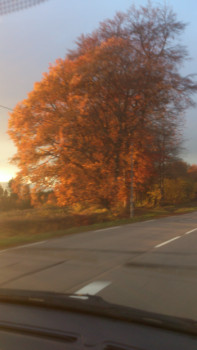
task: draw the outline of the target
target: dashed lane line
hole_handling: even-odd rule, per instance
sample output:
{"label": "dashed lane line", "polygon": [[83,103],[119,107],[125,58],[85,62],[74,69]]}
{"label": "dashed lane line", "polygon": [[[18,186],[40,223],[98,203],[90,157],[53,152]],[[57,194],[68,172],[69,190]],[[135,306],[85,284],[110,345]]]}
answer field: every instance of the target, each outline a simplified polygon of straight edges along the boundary
{"label": "dashed lane line", "polygon": [[[181,236],[177,236],[169,240],[155,246],[154,248],[158,248],[171,242],[181,237]],[[195,228],[193,229],[189,231],[188,231],[182,235],[182,237],[185,235],[187,235],[193,232],[197,231],[197,228]]]}
{"label": "dashed lane line", "polygon": [[109,281],[94,281],[83,287],[74,293],[76,294],[71,296],[73,298],[84,299],[88,299],[88,295],[95,295],[103,289],[110,285],[112,283]]}
{"label": "dashed lane line", "polygon": [[185,233],[185,235],[187,235],[197,230],[197,228],[196,228],[194,229],[193,229]]}
{"label": "dashed lane line", "polygon": [[155,246],[154,248],[158,248],[167,244],[171,242],[180,238],[182,236],[177,236],[169,240]]}
{"label": "dashed lane line", "polygon": [[97,293],[111,284],[111,282],[109,281],[94,281],[83,287],[76,292],[74,293],[77,294],[86,294],[93,295],[97,294]]}

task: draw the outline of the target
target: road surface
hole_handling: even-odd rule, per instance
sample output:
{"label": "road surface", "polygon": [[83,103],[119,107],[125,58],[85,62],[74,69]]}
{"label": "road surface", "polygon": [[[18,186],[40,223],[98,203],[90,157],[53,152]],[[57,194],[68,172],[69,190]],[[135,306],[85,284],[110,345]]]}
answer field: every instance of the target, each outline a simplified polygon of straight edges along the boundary
{"label": "road surface", "polygon": [[170,315],[197,319],[197,212],[159,219],[83,233],[22,246],[0,251],[0,287],[72,293],[82,294],[86,293],[99,295],[108,301],[141,309]]}

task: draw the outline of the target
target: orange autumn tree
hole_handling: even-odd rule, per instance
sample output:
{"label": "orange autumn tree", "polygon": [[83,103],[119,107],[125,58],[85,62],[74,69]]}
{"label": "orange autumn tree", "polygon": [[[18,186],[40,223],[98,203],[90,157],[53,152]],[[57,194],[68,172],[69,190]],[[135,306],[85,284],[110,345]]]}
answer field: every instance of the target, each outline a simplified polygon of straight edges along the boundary
{"label": "orange autumn tree", "polygon": [[[175,15],[165,7],[153,8],[150,4],[139,9],[132,8],[126,14],[118,13],[113,20],[107,20],[92,34],[79,38],[76,49],[68,54],[66,58],[57,60],[44,75],[42,81],[35,84],[34,89],[27,98],[16,106],[9,119],[9,133],[18,149],[14,159],[20,169],[18,176],[21,181],[34,184],[34,191],[52,188],[58,200],[59,205],[63,206],[81,201],[87,201],[100,204],[111,209],[118,203],[122,203],[129,213],[133,192],[149,183],[149,179],[157,175],[159,158],[163,159],[171,156],[176,148],[176,139],[179,122],[179,116],[192,102],[190,96],[197,88],[191,77],[182,77],[178,72],[178,65],[184,61],[186,54],[184,49],[172,44],[172,40],[184,30],[184,25],[176,20]],[[165,128],[169,126],[169,142],[164,144],[161,153],[162,125],[165,120]]]}

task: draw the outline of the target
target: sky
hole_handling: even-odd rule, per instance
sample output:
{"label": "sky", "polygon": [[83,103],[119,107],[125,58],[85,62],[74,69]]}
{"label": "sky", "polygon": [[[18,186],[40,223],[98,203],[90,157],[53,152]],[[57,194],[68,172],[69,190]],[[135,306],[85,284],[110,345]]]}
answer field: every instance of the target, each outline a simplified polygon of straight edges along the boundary
{"label": "sky", "polygon": [[[20,101],[27,97],[28,92],[32,91],[35,81],[41,81],[43,72],[47,71],[50,63],[54,63],[57,58],[64,58],[68,50],[75,47],[75,41],[82,33],[86,34],[97,28],[100,22],[108,18],[112,18],[117,11],[126,11],[133,3],[137,6],[144,5],[148,1],[140,0],[53,0],[49,0],[41,4],[19,12],[0,17],[0,105],[6,106],[12,109]],[[181,44],[186,45],[191,58],[182,69],[182,75],[197,73],[197,23],[196,19],[197,11],[197,0],[166,0],[165,3],[171,7],[177,15],[178,19],[188,24],[184,34],[182,35]],[[7,134],[7,127],[9,115],[7,110],[0,106],[0,182],[7,181],[16,175],[17,168],[9,163],[16,150],[13,143]],[[182,158],[190,164],[197,164],[197,107],[186,111],[183,136],[185,141]],[[151,0],[152,4],[164,3],[164,1],[159,1]],[[194,100],[197,102],[197,95]]]}

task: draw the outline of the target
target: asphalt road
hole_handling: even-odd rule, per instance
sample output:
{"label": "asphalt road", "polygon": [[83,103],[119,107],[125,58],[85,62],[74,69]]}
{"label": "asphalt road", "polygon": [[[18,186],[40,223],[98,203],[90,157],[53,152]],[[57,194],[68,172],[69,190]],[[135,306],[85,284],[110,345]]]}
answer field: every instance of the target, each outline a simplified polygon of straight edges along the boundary
{"label": "asphalt road", "polygon": [[0,251],[0,287],[63,292],[96,294],[111,302],[134,307],[145,310],[171,315],[197,319],[197,212],[189,214],[154,220],[83,233],[22,246]]}

